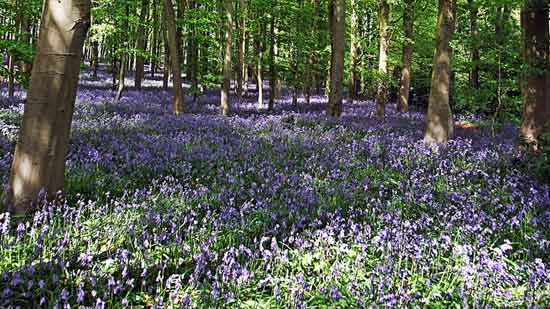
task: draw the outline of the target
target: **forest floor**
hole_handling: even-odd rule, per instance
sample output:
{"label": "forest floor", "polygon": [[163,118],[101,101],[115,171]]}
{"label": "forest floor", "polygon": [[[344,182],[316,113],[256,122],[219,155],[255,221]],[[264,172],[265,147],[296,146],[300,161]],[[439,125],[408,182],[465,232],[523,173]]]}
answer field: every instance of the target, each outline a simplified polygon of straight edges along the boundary
{"label": "forest floor", "polygon": [[[379,306],[402,307],[550,307],[550,188],[521,160],[515,160],[514,142],[518,129],[511,125],[500,126],[495,135],[486,126],[458,126],[456,137],[444,147],[430,148],[422,142],[423,113],[396,114],[393,105],[388,106],[385,122],[374,117],[374,104],[367,99],[345,104],[341,120],[324,117],[325,97],[314,97],[311,105],[294,107],[286,96],[277,101],[275,111],[258,110],[253,90],[245,100],[232,97],[234,117],[219,117],[219,95],[213,91],[186,107],[188,113],[178,116],[171,114],[171,93],[161,90],[161,78],[145,80],[143,91],[128,90],[116,105],[106,72],[96,82],[83,72],[75,109],[66,181],[66,197],[52,205],[43,201],[32,218],[13,217],[6,213],[0,215],[0,307],[72,305],[117,307],[158,305],[191,307],[274,308],[334,307],[349,308]],[[7,100],[5,88],[0,88],[0,184],[6,184],[22,111],[23,92],[18,90],[16,99]]]}

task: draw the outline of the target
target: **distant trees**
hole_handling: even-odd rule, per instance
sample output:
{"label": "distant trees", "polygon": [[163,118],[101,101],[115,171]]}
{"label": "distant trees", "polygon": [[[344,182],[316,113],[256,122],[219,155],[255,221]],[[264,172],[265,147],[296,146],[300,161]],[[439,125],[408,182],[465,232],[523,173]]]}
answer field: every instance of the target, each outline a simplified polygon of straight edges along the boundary
{"label": "distant trees", "polygon": [[[4,30],[0,35],[0,48],[4,60],[0,65],[0,82],[5,82],[8,96],[15,95],[16,83],[26,87],[33,56],[38,49],[32,72],[27,105],[10,180],[12,205],[25,205],[34,198],[41,187],[46,187],[52,193],[62,187],[61,158],[66,149],[78,72],[81,63],[76,60],[78,45],[84,45],[84,57],[90,65],[92,76],[97,77],[100,62],[111,72],[115,101],[120,100],[125,89],[125,77],[135,71],[135,88],[140,90],[148,63],[153,78],[158,71],[163,70],[163,88],[167,89],[172,75],[174,93],[173,110],[175,114],[184,112],[184,79],[189,85],[189,94],[196,98],[207,88],[221,88],[221,114],[228,116],[230,109],[231,79],[236,81],[235,94],[246,97],[249,79],[256,79],[258,107],[264,108],[264,81],[270,82],[268,110],[274,110],[282,82],[289,87],[293,104],[298,105],[300,94],[308,105],[313,95],[324,91],[328,97],[326,114],[338,118],[343,112],[343,95],[346,90],[351,101],[360,96],[374,97],[377,116],[384,117],[387,101],[396,101],[398,112],[407,112],[410,106],[421,109],[427,107],[424,141],[431,143],[444,143],[452,137],[454,128],[453,111],[474,113],[502,119],[521,118],[520,135],[526,142],[536,145],[541,135],[550,131],[550,102],[548,0],[503,1],[497,0],[438,0],[438,5],[411,0],[397,1],[331,0],[265,1],[171,0],[95,0],[92,32],[87,40],[84,35],[89,19],[90,1],[48,1],[30,0],[26,1],[7,1],[0,6],[0,25]],[[62,7],[59,12],[78,12],[83,18],[71,32],[44,26],[61,22],[53,7]],[[75,52],[54,61],[49,52],[65,55],[68,47]],[[350,25],[346,27],[346,3],[351,4]],[[43,6],[42,23],[34,17]],[[37,131],[46,132],[46,138],[37,139]],[[401,43],[401,49],[388,47]],[[523,60],[517,55],[522,50]],[[426,68],[432,68],[431,76]],[[433,40],[435,24],[435,47]]]}
{"label": "distant trees", "polygon": [[90,0],[75,0],[67,1],[45,0],[41,19],[37,53],[33,65],[30,84],[21,127],[10,174],[6,203],[13,212],[22,213],[30,210],[41,189],[47,188],[49,194],[54,195],[63,188],[66,156],[69,148],[69,137],[82,55],[82,49],[90,23]]}

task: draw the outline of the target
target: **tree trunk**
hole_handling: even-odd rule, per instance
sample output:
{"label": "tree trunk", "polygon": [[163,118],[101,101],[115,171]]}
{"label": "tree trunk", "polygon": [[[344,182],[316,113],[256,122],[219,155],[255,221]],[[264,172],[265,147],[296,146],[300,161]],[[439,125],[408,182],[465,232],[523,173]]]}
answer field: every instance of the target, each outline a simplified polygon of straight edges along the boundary
{"label": "tree trunk", "polygon": [[256,73],[257,85],[258,97],[257,102],[258,108],[263,108],[263,48],[264,48],[262,40],[263,40],[264,31],[262,30],[264,26],[262,24],[260,27],[260,33],[256,39],[257,59],[257,64]]}
{"label": "tree trunk", "polygon": [[149,5],[148,0],[142,0],[142,5],[140,15],[140,23],[138,29],[137,47],[138,53],[136,56],[135,84],[135,88],[140,91],[141,87],[141,83],[144,76],[144,57],[139,53],[145,53],[146,45],[146,41],[147,37],[144,23],[146,22],[148,13],[148,9]]}
{"label": "tree trunk", "polygon": [[164,61],[163,66],[164,64],[163,73],[163,88],[164,90],[168,90],[169,79],[170,75],[170,62],[169,49],[166,34],[164,34],[164,41],[165,39],[164,48]]}
{"label": "tree trunk", "polygon": [[223,84],[221,94],[221,104],[222,114],[225,116],[229,116],[230,110],[230,105],[229,96],[231,77],[232,63],[231,59],[232,53],[232,39],[233,17],[233,5],[232,0],[226,0],[226,14],[225,41],[225,46],[223,62]]}
{"label": "tree trunk", "polygon": [[433,64],[431,87],[424,139],[425,143],[445,143],[452,137],[454,128],[453,117],[449,102],[450,90],[450,82],[452,55],[452,51],[450,44],[453,37],[455,25],[455,0],[439,0],[438,11],[436,42]]}
{"label": "tree trunk", "polygon": [[359,36],[358,32],[359,26],[359,19],[357,11],[357,0],[352,0],[351,3],[352,14],[351,21],[352,22],[351,29],[351,37],[350,60],[350,70],[349,91],[348,95],[350,100],[352,101],[356,99],[358,94],[358,85],[359,81],[358,76],[357,69],[359,58]]}
{"label": "tree trunk", "polygon": [[398,102],[398,111],[404,113],[408,111],[409,101],[409,94],[411,78],[411,73],[413,50],[413,28],[414,18],[413,16],[414,4],[413,0],[405,0],[405,8],[403,18],[404,37],[403,48],[402,63]]}
{"label": "tree trunk", "polygon": [[93,41],[92,44],[92,59],[91,63],[92,75],[93,79],[97,79],[97,73],[99,62],[99,44],[97,41]]}
{"label": "tree trunk", "polygon": [[240,32],[238,46],[238,62],[237,85],[237,94],[240,98],[244,94],[243,85],[245,79],[246,69],[245,70],[246,64],[246,40],[247,36],[246,27],[247,9],[247,5],[246,0],[240,0],[239,5],[240,8],[239,25]]}
{"label": "tree trunk", "polygon": [[54,197],[59,190],[63,189],[66,157],[68,150],[70,129],[76,95],[83,45],[90,22],[90,0],[70,0],[61,2],[52,0],[44,1],[38,45],[38,52],[35,57],[24,115],[12,165],[8,189],[6,196],[8,209],[17,213],[24,213],[32,210],[32,202],[36,201],[40,191],[45,187],[50,197]]}
{"label": "tree trunk", "polygon": [[152,46],[151,50],[152,52],[151,67],[150,74],[151,72],[151,77],[154,78],[156,72],[157,62],[157,58],[159,55],[159,46],[158,42],[159,40],[158,35],[159,29],[158,22],[159,24],[158,16],[157,1],[153,0],[152,4],[153,16],[153,21]]}
{"label": "tree trunk", "polygon": [[177,21],[176,23],[177,27],[178,49],[180,57],[180,64],[184,63],[184,56],[185,56],[183,52],[184,48],[184,42],[183,38],[184,34],[184,26],[179,24],[179,21],[184,19],[185,14],[185,10],[187,5],[186,0],[177,0],[178,7],[177,16]]}
{"label": "tree trunk", "polygon": [[8,54],[8,75],[9,73],[8,80],[8,97],[12,97],[14,96],[15,86],[15,58],[14,53],[10,51]]}
{"label": "tree trunk", "polygon": [[472,65],[470,75],[470,86],[475,89],[479,89],[480,85],[480,65],[479,36],[479,32],[477,24],[478,14],[478,9],[477,4],[474,3],[474,0],[468,0],[468,2],[470,13],[470,34],[472,42],[471,59],[471,63]]}
{"label": "tree trunk", "polygon": [[270,93],[269,97],[268,110],[272,112],[274,105],[274,101],[276,96],[277,78],[277,73],[275,65],[275,46],[276,42],[275,35],[275,17],[273,13],[272,14],[270,24],[270,53],[269,57],[270,75]]}
{"label": "tree trunk", "polygon": [[331,49],[330,86],[328,99],[327,114],[333,117],[340,117],[342,112],[342,84],[344,69],[345,29],[345,0],[331,0],[329,3],[329,20],[331,36]]}
{"label": "tree trunk", "polygon": [[176,34],[177,30],[174,11],[172,4],[172,0],[164,0],[164,9],[167,31],[167,35],[173,79],[174,98],[173,101],[173,112],[177,115],[184,112],[184,99],[182,86],[181,69],[179,60],[177,36]]}
{"label": "tree trunk", "polygon": [[536,148],[538,140],[541,134],[550,133],[550,64],[549,45],[550,37],[549,33],[548,6],[544,0],[524,0],[524,5],[522,13],[522,23],[524,34],[524,42],[523,53],[524,61],[527,66],[522,89],[524,98],[524,107],[520,131],[521,137],[526,143],[531,144]]}
{"label": "tree trunk", "polygon": [[[122,37],[123,42],[123,52],[121,56],[118,74],[118,87],[115,99],[115,102],[119,102],[122,96],[122,94],[125,88],[125,77],[127,62],[128,54],[127,47],[129,46],[128,43],[129,37]],[[123,24],[123,29],[128,29],[129,9],[129,5],[128,0],[126,0],[125,5],[125,18]]]}
{"label": "tree trunk", "polygon": [[390,6],[387,0],[381,0],[379,3],[379,37],[380,41],[379,56],[379,64],[378,71],[380,75],[377,88],[376,100],[376,110],[377,116],[383,118],[385,115],[385,106],[387,98],[387,87],[385,79],[388,72],[388,63],[389,39]]}
{"label": "tree trunk", "polygon": [[[29,45],[31,44],[31,40],[30,25],[29,17],[25,14],[24,8],[22,8],[22,10],[20,18],[20,34],[19,41],[24,44]],[[31,69],[31,64],[26,62],[24,61],[26,60],[21,60],[19,65],[22,73],[30,73]]]}

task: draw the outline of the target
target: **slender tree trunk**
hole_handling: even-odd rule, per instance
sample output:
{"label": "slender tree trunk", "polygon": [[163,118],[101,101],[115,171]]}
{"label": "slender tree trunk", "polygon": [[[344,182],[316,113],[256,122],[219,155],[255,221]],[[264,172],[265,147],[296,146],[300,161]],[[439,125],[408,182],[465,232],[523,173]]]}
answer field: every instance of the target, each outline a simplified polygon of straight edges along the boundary
{"label": "slender tree trunk", "polygon": [[232,60],[231,62],[232,50],[232,40],[233,18],[233,5],[232,0],[226,0],[226,15],[225,38],[225,45],[223,65],[223,84],[221,94],[221,107],[223,116],[228,116],[230,112],[230,106],[229,95],[231,78]]}
{"label": "slender tree trunk", "polygon": [[414,18],[413,16],[414,4],[413,0],[405,0],[405,8],[403,17],[404,37],[402,63],[398,102],[398,111],[403,113],[408,111],[409,101],[409,94],[411,78],[411,73],[413,50],[413,28]]}
{"label": "slender tree trunk", "polygon": [[99,44],[97,41],[93,41],[92,44],[92,59],[91,63],[92,75],[93,79],[97,79],[97,73],[99,61]]}
{"label": "slender tree trunk", "polygon": [[[29,45],[31,42],[31,34],[30,29],[29,18],[25,13],[24,7],[20,9],[22,10],[20,17],[20,36],[18,40],[19,41],[23,44]],[[31,64],[26,62],[24,61],[26,60],[21,60],[19,64],[21,72],[24,73],[30,73],[31,69]]]}
{"label": "slender tree trunk", "polygon": [[172,70],[174,95],[173,106],[173,112],[177,115],[184,112],[184,98],[182,86],[181,67],[180,68],[178,49],[177,34],[176,36],[177,30],[175,16],[172,4],[172,0],[164,0],[164,9],[167,31],[168,44],[170,56],[170,61]]}
{"label": "slender tree trunk", "polygon": [[177,36],[178,48],[180,59],[180,64],[185,62],[184,61],[185,56],[183,52],[184,48],[184,42],[183,38],[184,34],[184,29],[183,25],[179,25],[181,19],[182,21],[185,15],[185,10],[187,5],[186,0],[176,0],[178,5],[177,16],[177,23],[176,21],[177,29]]}
{"label": "slender tree trunk", "polygon": [[541,134],[550,133],[550,61],[549,48],[550,34],[549,36],[548,4],[543,0],[524,0],[524,4],[522,12],[522,23],[524,34],[524,42],[523,53],[524,61],[527,66],[522,89],[524,98],[524,107],[520,131],[521,137],[526,143],[533,145],[536,150],[538,140]]}
{"label": "slender tree trunk", "polygon": [[269,97],[268,110],[272,112],[274,105],[274,101],[276,96],[277,78],[277,73],[275,65],[275,40],[276,42],[275,35],[275,17],[272,12],[270,23],[270,53],[269,57],[270,75],[270,93]]}
{"label": "slender tree trunk", "polygon": [[331,0],[329,4],[329,14],[331,38],[331,48],[330,85],[328,100],[327,113],[329,116],[336,117],[340,117],[342,112],[342,83],[344,71],[345,33],[345,0]]}
{"label": "slender tree trunk", "polygon": [[[119,102],[122,97],[122,94],[125,88],[125,77],[127,62],[128,54],[127,50],[129,37],[122,37],[124,50],[121,56],[119,69],[118,74],[119,72],[118,81],[118,87],[115,99],[115,102]],[[123,24],[123,29],[128,29],[129,9],[129,5],[128,0],[126,0],[125,5],[125,18]]]}
{"label": "slender tree trunk", "polygon": [[472,65],[470,75],[470,86],[475,89],[478,89],[480,86],[480,61],[479,38],[479,32],[477,24],[478,14],[478,8],[476,3],[474,3],[474,0],[468,0],[468,2],[470,13],[470,36],[472,41],[471,60]]}
{"label": "slender tree trunk", "polygon": [[157,62],[157,58],[159,55],[159,47],[158,40],[159,42],[158,35],[159,29],[158,22],[159,24],[158,17],[157,1],[153,0],[152,4],[153,18],[152,46],[151,50],[152,52],[151,67],[150,74],[151,72],[151,77],[154,78],[156,72]]}
{"label": "slender tree trunk", "polygon": [[142,0],[142,3],[140,15],[140,23],[138,29],[137,47],[138,53],[136,57],[135,83],[135,89],[140,90],[141,88],[141,83],[144,76],[144,60],[143,56],[139,53],[145,53],[147,36],[144,24],[147,19],[149,3],[148,0]]}
{"label": "slender tree trunk", "polygon": [[70,0],[61,2],[52,0],[44,1],[37,53],[34,62],[30,85],[18,142],[16,148],[10,176],[7,197],[8,210],[23,214],[32,210],[32,203],[36,200],[41,189],[46,188],[51,198],[64,186],[65,161],[69,145],[69,136],[76,94],[83,45],[90,22],[90,0]]}
{"label": "slender tree trunk", "polygon": [[[260,30],[258,37],[256,38],[257,60],[257,67],[256,74],[257,84],[258,98],[257,102],[258,108],[263,108],[263,47],[264,49],[263,42],[262,43],[264,31]],[[259,27],[263,30],[263,25]]]}
{"label": "slender tree trunk", "polygon": [[164,34],[165,39],[164,48],[164,61],[163,66],[164,64],[163,73],[163,88],[164,90],[168,90],[169,79],[170,75],[170,62],[169,49],[166,34]]}
{"label": "slender tree trunk", "polygon": [[359,19],[357,11],[357,0],[351,0],[352,17],[351,18],[352,25],[351,26],[351,36],[350,59],[350,70],[349,91],[348,95],[350,100],[352,101],[356,99],[358,94],[358,84],[359,82],[357,69],[358,65],[359,57],[359,36],[358,32],[359,26]]}
{"label": "slender tree trunk", "polygon": [[452,50],[450,44],[453,37],[455,26],[455,14],[456,4],[455,0],[439,0],[437,25],[436,44],[434,57],[431,87],[424,139],[425,143],[445,143],[453,136],[454,125],[452,113],[449,101],[450,93],[450,82],[452,55]]}
{"label": "slender tree trunk", "polygon": [[111,54],[112,60],[111,59],[111,64],[112,86],[112,90],[116,90],[117,88],[117,73],[119,68],[118,67],[114,51]]}
{"label": "slender tree trunk", "polygon": [[383,118],[385,115],[385,106],[387,98],[387,87],[385,79],[388,72],[388,65],[389,39],[390,6],[387,0],[381,0],[379,3],[379,33],[380,37],[379,60],[379,65],[378,70],[381,79],[378,82],[376,98],[376,110],[377,116]]}
{"label": "slender tree trunk", "polygon": [[14,53],[10,51],[8,54],[8,70],[9,74],[8,79],[8,97],[12,97],[14,96],[15,86],[15,58]]}
{"label": "slender tree trunk", "polygon": [[241,97],[244,94],[243,85],[245,79],[246,67],[245,59],[247,31],[246,30],[247,6],[247,0],[240,0],[239,3],[240,10],[239,23],[239,30],[240,28],[238,47],[238,64],[237,85],[237,96]]}

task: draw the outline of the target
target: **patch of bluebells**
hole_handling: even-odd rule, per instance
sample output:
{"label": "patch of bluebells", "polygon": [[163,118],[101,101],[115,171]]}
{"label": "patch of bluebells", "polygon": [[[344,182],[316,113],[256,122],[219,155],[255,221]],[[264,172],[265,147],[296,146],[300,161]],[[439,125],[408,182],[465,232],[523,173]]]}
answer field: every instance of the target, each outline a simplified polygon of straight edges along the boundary
{"label": "patch of bluebells", "polygon": [[[152,89],[159,81],[147,80],[144,91],[128,91],[120,104],[112,104],[114,92],[105,90],[107,75],[93,81],[85,74],[79,91],[68,160],[67,195],[52,203],[42,200],[32,218],[26,219],[0,213],[0,306],[90,306],[99,308],[117,306],[239,307],[261,305],[271,307],[313,307],[325,305],[347,307],[391,306],[538,307],[550,306],[549,185],[542,184],[514,165],[513,138],[518,129],[506,126],[493,138],[490,133],[457,128],[457,137],[444,147],[432,148],[421,143],[423,115],[417,112],[399,116],[391,106],[385,123],[375,119],[372,101],[346,103],[343,119],[330,119],[323,115],[324,98],[314,97],[310,106],[293,107],[288,97],[280,99],[274,112],[258,111],[253,97],[233,101],[236,115],[228,119],[217,115],[218,96],[208,93],[190,106],[190,113],[180,116],[171,115],[170,92]],[[0,180],[6,184],[17,128],[11,127],[0,135]],[[1,107],[0,111],[21,111],[17,104]]]}

